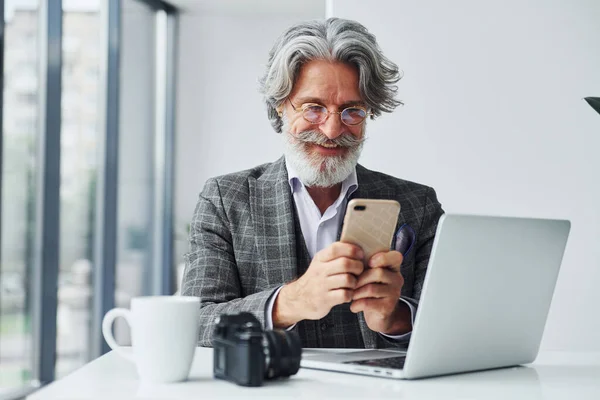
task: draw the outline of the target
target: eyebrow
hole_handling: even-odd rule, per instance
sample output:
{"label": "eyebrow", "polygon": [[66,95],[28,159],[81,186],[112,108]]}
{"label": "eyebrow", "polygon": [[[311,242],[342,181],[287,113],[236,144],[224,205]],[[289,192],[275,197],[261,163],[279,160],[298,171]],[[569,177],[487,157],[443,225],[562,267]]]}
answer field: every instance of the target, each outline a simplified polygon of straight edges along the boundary
{"label": "eyebrow", "polygon": [[[322,99],[315,97],[302,97],[296,100],[300,107],[304,104],[311,103],[315,103],[320,105],[324,105],[326,103]],[[366,107],[366,104],[361,100],[354,100],[343,103],[337,109],[342,110],[349,107],[356,106]]]}

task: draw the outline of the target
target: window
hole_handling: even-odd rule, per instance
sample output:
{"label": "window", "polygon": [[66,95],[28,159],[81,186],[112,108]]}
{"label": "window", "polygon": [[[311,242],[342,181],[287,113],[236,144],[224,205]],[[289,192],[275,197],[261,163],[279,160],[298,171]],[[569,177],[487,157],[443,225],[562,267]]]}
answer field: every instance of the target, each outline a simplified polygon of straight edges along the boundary
{"label": "window", "polygon": [[[29,277],[32,268],[36,191],[36,156],[37,134],[35,128],[37,121],[38,84],[23,94],[16,86],[4,86],[3,91],[4,104],[10,103],[10,113],[4,107],[2,137],[3,141],[2,168],[2,196],[0,200],[2,217],[0,259],[0,398],[3,392],[27,385],[31,379],[33,367],[31,353],[33,333],[31,323]],[[36,43],[37,25],[37,11],[29,1],[5,2],[4,71],[10,71],[12,81],[28,80],[32,71],[37,70],[38,64]],[[34,45],[22,45],[33,41]]]}
{"label": "window", "polygon": [[22,93],[18,93],[17,95],[20,102],[25,104],[29,106],[37,104],[38,96],[36,92],[24,92]]}
{"label": "window", "polygon": [[[155,122],[157,111],[166,110],[168,88],[157,89],[156,64],[162,61],[157,57],[156,37],[164,31],[156,29],[157,16],[172,15],[173,9],[161,3],[129,0],[61,2],[57,0],[5,0],[5,21],[1,27],[4,53],[2,68],[4,78],[1,127],[0,214],[0,398],[26,392],[38,382],[48,383],[69,373],[106,351],[99,327],[105,311],[114,306],[111,295],[104,297],[107,291],[114,292],[117,304],[128,307],[131,296],[171,293],[159,287],[161,268],[154,260],[156,243],[166,248],[169,236],[156,221],[167,207],[156,207],[157,186],[164,177],[156,177],[157,163],[165,170],[171,167],[171,147],[165,146],[164,155],[158,156],[154,148],[157,131]],[[95,267],[94,244],[101,249],[98,254],[117,254],[117,259],[105,257],[103,268]],[[47,45],[57,41],[60,31],[63,36],[62,49]],[[96,196],[97,179],[103,179],[104,192]],[[116,270],[117,288],[112,279],[113,266]],[[108,30],[110,47],[102,37]],[[55,8],[65,4],[61,15]],[[167,51],[162,48],[164,67]],[[157,92],[164,102],[156,102]],[[119,163],[114,162],[119,147]],[[42,84],[46,96],[40,96]],[[92,309],[92,301],[101,305]],[[102,217],[96,221],[101,207]],[[95,241],[97,230],[101,240]],[[58,119],[60,111],[60,137]]]}
{"label": "window", "polygon": [[[91,5],[85,9],[63,9],[63,65],[62,78],[61,135],[60,256],[57,320],[57,359],[55,373],[57,379],[86,363],[88,358],[92,296],[93,248],[95,208],[96,157],[88,157],[96,152],[100,133],[96,124],[99,107],[99,76],[94,80],[87,79],[86,70],[98,70],[101,35],[101,21],[99,4]],[[88,106],[93,101],[93,107]]]}
{"label": "window", "polygon": [[[117,227],[118,233],[115,300],[118,307],[129,307],[130,298],[151,293],[151,279],[153,215],[153,186],[154,182],[153,167],[154,142],[153,137],[154,127],[154,90],[155,12],[144,4],[133,0],[123,1],[120,83],[119,99],[120,113],[119,129],[120,135],[119,141],[118,218]],[[122,324],[115,324],[115,338],[125,344],[128,340],[128,329]]]}

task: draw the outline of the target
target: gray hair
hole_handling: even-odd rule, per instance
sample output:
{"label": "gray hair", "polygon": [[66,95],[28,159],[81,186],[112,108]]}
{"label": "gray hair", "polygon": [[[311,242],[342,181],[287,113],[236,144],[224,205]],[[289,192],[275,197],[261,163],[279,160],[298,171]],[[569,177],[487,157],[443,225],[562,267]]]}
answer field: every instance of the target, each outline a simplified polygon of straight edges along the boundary
{"label": "gray hair", "polygon": [[290,94],[296,81],[300,68],[309,61],[319,59],[342,62],[357,67],[359,75],[359,89],[362,97],[373,114],[372,118],[384,112],[391,112],[403,102],[394,99],[397,89],[396,84],[401,78],[397,65],[384,56],[376,41],[375,36],[367,31],[365,27],[356,21],[334,18],[300,23],[291,27],[284,32],[275,43],[270,52],[265,74],[260,80],[260,88],[267,106],[269,120],[276,132],[281,133],[283,122],[276,109]]}

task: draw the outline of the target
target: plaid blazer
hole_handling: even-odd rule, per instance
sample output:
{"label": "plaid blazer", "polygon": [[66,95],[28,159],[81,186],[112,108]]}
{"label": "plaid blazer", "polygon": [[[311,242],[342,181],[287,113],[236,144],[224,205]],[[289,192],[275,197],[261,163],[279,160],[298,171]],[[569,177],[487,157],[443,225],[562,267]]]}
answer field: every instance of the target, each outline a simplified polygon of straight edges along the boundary
{"label": "plaid blazer", "polygon": [[[277,288],[297,277],[297,253],[294,219],[295,207],[287,175],[284,157],[273,163],[265,164],[249,170],[209,179],[199,197],[190,229],[190,249],[185,258],[186,264],[182,287],[182,295],[201,297],[199,346],[211,346],[215,318],[220,314],[244,311],[252,312],[264,324],[267,301]],[[416,306],[419,300],[438,221],[443,212],[432,188],[372,171],[358,165],[356,169],[359,185],[352,198],[395,199],[402,205],[397,227],[407,224],[414,228],[416,239],[413,249],[406,256],[400,269],[405,281],[401,294]],[[360,312],[358,320],[366,349],[380,347],[382,341],[377,339],[379,335],[368,328],[363,316]]]}

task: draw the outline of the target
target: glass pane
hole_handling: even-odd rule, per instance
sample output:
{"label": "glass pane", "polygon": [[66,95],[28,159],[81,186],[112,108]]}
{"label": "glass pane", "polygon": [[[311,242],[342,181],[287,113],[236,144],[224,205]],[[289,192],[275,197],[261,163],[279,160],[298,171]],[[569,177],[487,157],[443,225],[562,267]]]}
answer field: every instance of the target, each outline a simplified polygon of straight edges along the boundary
{"label": "glass pane", "polygon": [[36,146],[38,115],[38,15],[35,1],[5,1],[5,21],[3,133],[2,178],[1,220],[0,279],[0,398],[3,391],[25,385],[30,379],[32,371],[31,351],[32,333],[30,322],[30,291],[28,285],[33,258],[33,252],[36,168]]}
{"label": "glass pane", "polygon": [[98,154],[97,147],[99,137],[99,70],[102,47],[101,34],[100,4],[96,1],[76,2],[63,2],[63,37],[61,148],[60,233],[60,261],[57,321],[57,348],[56,379],[87,363],[90,335],[92,288],[92,271],[95,207],[95,190]]}
{"label": "glass pane", "polygon": [[[150,293],[152,252],[151,244],[153,225],[152,221],[153,201],[154,108],[155,76],[154,62],[155,46],[155,13],[145,3],[134,0],[122,1],[122,22],[119,106],[119,155],[118,210],[118,237],[115,302],[118,307],[128,307],[132,297]],[[129,343],[128,329],[120,320],[115,326],[116,339],[121,343]]]}

